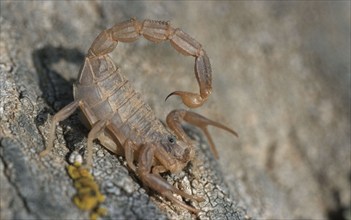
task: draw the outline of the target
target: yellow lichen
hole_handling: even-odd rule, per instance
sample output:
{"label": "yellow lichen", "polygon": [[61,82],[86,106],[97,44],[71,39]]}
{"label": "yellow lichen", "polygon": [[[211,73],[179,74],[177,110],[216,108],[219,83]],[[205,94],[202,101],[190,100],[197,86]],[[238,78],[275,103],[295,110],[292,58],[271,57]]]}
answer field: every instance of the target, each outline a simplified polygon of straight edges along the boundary
{"label": "yellow lichen", "polygon": [[96,211],[90,213],[90,220],[97,220],[98,217],[105,216],[107,214],[107,210],[108,209],[104,208],[99,207],[99,208],[95,210]]}
{"label": "yellow lichen", "polygon": [[95,220],[98,218],[107,214],[107,209],[99,207],[100,203],[101,203],[105,200],[105,196],[100,193],[98,185],[95,181],[89,170],[84,167],[79,163],[76,162],[72,165],[67,165],[67,171],[69,175],[74,181],[74,187],[76,188],[77,192],[73,198],[73,202],[80,210],[90,211],[90,219]]}

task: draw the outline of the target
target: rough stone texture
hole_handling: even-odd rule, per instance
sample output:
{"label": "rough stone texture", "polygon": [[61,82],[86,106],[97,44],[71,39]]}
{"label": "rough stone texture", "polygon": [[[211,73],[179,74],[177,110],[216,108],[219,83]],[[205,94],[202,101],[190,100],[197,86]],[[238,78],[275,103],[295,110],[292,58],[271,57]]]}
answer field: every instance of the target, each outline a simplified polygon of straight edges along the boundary
{"label": "rough stone texture", "polygon": [[[214,160],[201,134],[189,126],[188,131],[198,142],[197,159],[180,174],[165,175],[166,180],[186,191],[192,190],[206,198],[206,202],[192,205],[201,209],[200,219],[284,218],[351,219],[350,196],[351,173],[350,118],[350,1],[333,2],[186,2],[57,2],[51,1],[25,2],[1,1],[0,23],[1,27],[0,56],[0,190],[0,219],[86,219],[88,214],[77,209],[71,201],[74,189],[65,169],[69,152],[85,146],[87,133],[76,114],[58,125],[54,153],[42,159],[37,155],[44,147],[53,114],[72,101],[72,86],[88,47],[101,30],[131,17],[170,20],[174,26],[180,27],[203,44],[211,60],[213,69],[213,93],[208,102],[196,111],[215,120],[223,122],[237,130],[241,138],[235,139],[224,132],[212,129],[221,160]],[[114,59],[162,120],[171,109],[184,107],[177,98],[170,98],[166,103],[162,100],[173,90],[198,91],[193,71],[193,59],[180,55],[166,43],[155,45],[144,40],[131,44],[120,44],[112,55]],[[134,219],[197,218],[142,187],[140,181],[126,169],[124,159],[111,154],[96,143],[93,173],[107,199],[103,205],[108,208],[109,214],[106,219],[128,218]]]}

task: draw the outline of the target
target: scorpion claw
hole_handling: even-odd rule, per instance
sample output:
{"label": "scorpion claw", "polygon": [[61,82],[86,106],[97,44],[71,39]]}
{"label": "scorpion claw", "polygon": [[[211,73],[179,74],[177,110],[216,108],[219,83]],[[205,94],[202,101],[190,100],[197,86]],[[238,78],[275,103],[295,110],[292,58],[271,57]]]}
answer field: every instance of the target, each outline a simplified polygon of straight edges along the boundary
{"label": "scorpion claw", "polygon": [[178,189],[170,184],[159,175],[160,167],[153,167],[156,169],[152,169],[153,161],[154,156],[155,158],[155,153],[156,149],[155,145],[147,144],[140,151],[138,163],[137,172],[140,177],[141,181],[147,186],[153,190],[159,193],[171,201],[188,210],[195,213],[199,213],[199,210],[188,205],[182,201],[177,199],[173,194],[177,194],[181,196],[186,199],[198,201],[199,202],[204,201],[203,198],[193,195],[191,195]]}
{"label": "scorpion claw", "polygon": [[184,208],[196,214],[200,212],[201,211],[197,209],[192,207],[181,201],[177,199],[173,196],[172,192],[168,191],[166,192],[164,192],[163,195],[171,201],[179,205],[179,206]]}
{"label": "scorpion claw", "polygon": [[187,122],[199,128],[203,131],[209,142],[210,146],[210,148],[216,159],[217,158],[218,160],[218,153],[216,149],[215,145],[209,132],[208,131],[207,126],[211,125],[212,126],[225,130],[230,133],[237,137],[238,137],[238,133],[233,130],[227,127],[220,123],[211,120],[194,112],[192,112],[184,110],[175,110],[168,114],[166,121],[168,126],[176,133],[178,137],[185,141],[188,141],[188,138],[181,126],[180,122],[183,121]]}

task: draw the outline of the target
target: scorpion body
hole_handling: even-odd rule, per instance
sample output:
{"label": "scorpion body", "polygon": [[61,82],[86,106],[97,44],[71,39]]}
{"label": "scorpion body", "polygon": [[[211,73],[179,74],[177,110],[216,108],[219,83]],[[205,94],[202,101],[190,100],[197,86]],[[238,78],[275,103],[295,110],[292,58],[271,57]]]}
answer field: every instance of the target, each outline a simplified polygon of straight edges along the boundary
{"label": "scorpion body", "polygon": [[181,127],[181,122],[185,121],[201,128],[207,137],[214,155],[218,157],[213,141],[207,130],[208,125],[219,127],[237,136],[236,132],[219,123],[208,119],[196,113],[184,110],[174,110],[168,115],[166,120],[168,128],[158,120],[150,106],[143,101],[141,95],[135,91],[130,83],[120,72],[119,68],[115,66],[108,54],[116,47],[118,42],[133,42],[141,36],[155,43],[168,40],[175,49],[184,55],[195,57],[195,73],[200,89],[199,94],[181,91],[176,91],[167,96],[175,95],[180,96],[184,104],[191,108],[199,107],[206,101],[212,90],[212,80],[210,60],[200,44],[180,29],[173,28],[168,22],[148,20],[140,22],[135,19],[130,19],[100,33],[93,43],[88,52],[78,78],[78,82],[74,86],[74,101],[54,115],[50,130],[47,148],[40,155],[46,155],[53,147],[56,124],[68,117],[79,107],[91,127],[87,141],[87,153],[86,160],[87,166],[92,166],[92,148],[93,140],[98,139],[102,145],[114,153],[125,156],[128,167],[134,171],[145,185],[184,208],[196,213],[198,210],[173,197],[173,192],[191,200],[202,201],[202,198],[188,194],[167,183],[159,174],[168,171],[175,173],[181,171],[195,156],[192,142]]}

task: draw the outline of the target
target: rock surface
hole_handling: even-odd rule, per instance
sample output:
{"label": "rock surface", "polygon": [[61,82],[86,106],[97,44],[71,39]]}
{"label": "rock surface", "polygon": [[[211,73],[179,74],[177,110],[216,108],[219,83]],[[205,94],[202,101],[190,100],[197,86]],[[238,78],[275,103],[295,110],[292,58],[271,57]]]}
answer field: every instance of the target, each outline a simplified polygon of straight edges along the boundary
{"label": "rock surface", "polygon": [[[213,93],[207,103],[195,111],[235,129],[240,135],[239,140],[217,129],[211,129],[221,158],[216,161],[210,152],[203,136],[192,127],[188,127],[189,133],[198,143],[196,160],[179,174],[164,175],[167,181],[186,191],[190,190],[206,197],[206,202],[192,205],[201,209],[198,219],[235,219],[254,218],[295,219],[299,218],[318,219],[351,219],[351,212],[350,81],[350,2],[196,2],[106,2],[102,1],[80,2],[65,2],[45,1],[31,2],[1,1],[0,66],[0,219],[86,219],[89,214],[76,208],[70,200],[75,192],[65,168],[70,151],[85,147],[87,131],[75,114],[57,126],[55,149],[48,157],[40,158],[38,154],[44,149],[53,114],[72,101],[72,84],[76,78],[85,53],[98,33],[104,29],[134,16],[140,19],[170,20],[173,26],[179,27],[201,42],[210,57],[213,70]],[[193,70],[193,59],[179,55],[168,43],[152,44],[144,39],[132,44],[119,44],[112,54],[113,58],[162,120],[172,109],[185,107],[174,96],[164,103],[165,96],[175,90],[198,91]],[[114,156],[96,143],[93,174],[107,198],[103,205],[109,210],[105,219],[187,219],[196,217],[144,188],[136,176],[127,169],[123,158]]]}

